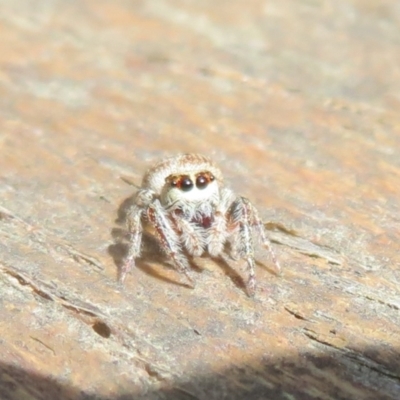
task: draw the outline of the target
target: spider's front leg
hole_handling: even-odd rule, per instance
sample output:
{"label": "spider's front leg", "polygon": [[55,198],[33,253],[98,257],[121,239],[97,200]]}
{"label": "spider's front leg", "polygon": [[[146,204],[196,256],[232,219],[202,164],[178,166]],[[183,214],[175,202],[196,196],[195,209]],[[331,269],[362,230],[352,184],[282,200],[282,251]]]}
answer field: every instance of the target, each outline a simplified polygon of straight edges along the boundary
{"label": "spider's front leg", "polygon": [[154,227],[163,251],[171,258],[179,272],[183,272],[191,284],[194,288],[194,280],[190,273],[190,267],[187,259],[183,253],[181,252],[180,241],[178,234],[173,228],[165,212],[158,199],[156,199],[148,206],[147,215],[149,221]]}
{"label": "spider's front leg", "polygon": [[257,230],[259,234],[260,240],[262,244],[268,251],[274,264],[277,273],[280,274],[281,272],[281,267],[273,249],[270,240],[267,238],[264,225],[259,216],[256,208],[250,203],[249,204],[252,210],[253,219],[253,223]]}
{"label": "spider's front leg", "polygon": [[252,216],[254,207],[251,204],[245,197],[238,197],[232,204],[230,210],[229,209],[234,227],[236,225],[232,242],[232,252],[235,257],[245,259],[247,263],[248,279],[246,286],[247,290],[249,296],[254,296],[256,284],[255,271],[254,248],[252,234]]}
{"label": "spider's front leg", "polygon": [[253,226],[256,228],[260,237],[262,244],[266,247],[270,254],[278,273],[282,270],[277,259],[273,251],[268,238],[266,237],[264,225],[259,217],[256,209],[249,200],[243,197],[238,197],[233,203],[230,210],[234,225],[238,225],[234,234],[233,247],[233,254],[245,259],[246,259],[248,268],[248,280],[247,287],[249,295],[253,296],[255,292],[256,282],[254,269],[255,265],[253,240],[252,233]]}
{"label": "spider's front leg", "polygon": [[129,271],[131,270],[135,263],[135,259],[139,257],[141,252],[142,230],[141,215],[142,217],[142,209],[136,205],[134,205],[128,210],[127,217],[127,224],[129,235],[129,244],[128,253],[125,261],[120,270],[120,274],[119,278],[120,282],[124,281]]}

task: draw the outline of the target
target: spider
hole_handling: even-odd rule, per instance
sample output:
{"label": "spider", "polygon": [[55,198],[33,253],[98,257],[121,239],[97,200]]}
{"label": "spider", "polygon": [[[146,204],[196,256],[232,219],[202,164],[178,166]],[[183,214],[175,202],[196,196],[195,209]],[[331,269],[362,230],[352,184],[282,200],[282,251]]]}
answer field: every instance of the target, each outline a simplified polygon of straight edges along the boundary
{"label": "spider", "polygon": [[253,244],[253,229],[257,232],[263,246],[267,247],[278,273],[280,267],[265,232],[264,226],[255,208],[247,198],[236,195],[224,185],[221,171],[209,158],[196,154],[182,154],[161,160],[145,173],[140,189],[136,194],[133,204],[127,212],[127,225],[129,233],[129,247],[127,257],[120,271],[120,279],[122,283],[141,253],[142,232],[147,224],[153,227],[161,248],[171,260],[178,271],[184,274],[194,288],[194,282],[189,264],[188,256],[201,256],[204,252],[212,257],[220,257],[225,250],[233,260],[242,259],[246,261],[248,278],[246,288],[249,296],[253,296],[256,288],[255,267]]}

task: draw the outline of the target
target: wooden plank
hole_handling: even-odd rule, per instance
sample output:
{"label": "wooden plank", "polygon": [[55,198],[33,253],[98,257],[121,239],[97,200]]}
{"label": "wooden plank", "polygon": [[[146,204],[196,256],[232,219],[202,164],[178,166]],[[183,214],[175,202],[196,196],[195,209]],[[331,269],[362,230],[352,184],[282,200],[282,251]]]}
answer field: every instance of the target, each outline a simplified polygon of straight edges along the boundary
{"label": "wooden plank", "polygon": [[[396,1],[374,3],[364,0],[328,2],[231,2],[129,1],[44,1],[37,3],[3,0],[0,15],[0,171],[0,391],[2,399],[399,399],[400,387],[400,297],[399,288],[400,102],[400,11]],[[139,184],[144,171],[161,157],[181,152],[196,152],[211,156],[222,168],[228,185],[257,204],[283,268],[282,276],[276,275],[266,252],[258,251],[257,290],[254,298],[247,297],[243,285],[245,266],[240,262],[225,263],[205,257],[195,259],[196,288],[187,288],[184,277],[169,267],[151,238],[146,241],[144,256],[122,286],[116,281],[117,267],[124,257],[124,226],[118,223],[134,189],[126,180]]]}

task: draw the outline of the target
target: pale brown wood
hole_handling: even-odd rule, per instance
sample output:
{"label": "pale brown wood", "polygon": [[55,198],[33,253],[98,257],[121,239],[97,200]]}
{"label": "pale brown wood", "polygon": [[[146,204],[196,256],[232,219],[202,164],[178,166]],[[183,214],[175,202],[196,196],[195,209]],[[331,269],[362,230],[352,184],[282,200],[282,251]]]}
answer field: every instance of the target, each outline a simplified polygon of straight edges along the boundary
{"label": "pale brown wood", "polygon": [[[176,0],[122,1],[49,1],[32,2],[6,0],[0,4],[0,193],[0,391],[2,399],[208,399],[398,399],[400,395],[400,228],[400,154],[400,10],[397,1],[340,0],[335,2],[287,1],[184,2]],[[239,262],[224,262],[203,257],[195,260],[196,288],[187,288],[185,278],[169,267],[150,237],[143,256],[122,287],[117,281],[118,266],[125,255],[123,214],[145,170],[162,156],[195,151],[212,157],[220,165],[231,188],[257,204],[283,268],[282,276],[276,276],[267,252],[258,251],[257,292],[254,298],[247,297],[243,285],[245,266]]]}

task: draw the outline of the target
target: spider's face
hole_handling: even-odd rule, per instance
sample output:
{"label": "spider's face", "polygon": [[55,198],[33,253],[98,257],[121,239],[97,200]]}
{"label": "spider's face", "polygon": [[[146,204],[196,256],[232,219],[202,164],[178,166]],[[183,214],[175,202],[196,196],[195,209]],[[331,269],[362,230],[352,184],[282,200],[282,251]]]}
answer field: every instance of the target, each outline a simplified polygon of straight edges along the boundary
{"label": "spider's face", "polygon": [[214,204],[219,200],[219,189],[217,180],[210,171],[202,171],[200,172],[196,172],[184,174],[175,174],[168,176],[165,180],[165,184],[162,191],[161,198],[162,204],[167,207],[173,206],[173,208],[177,208],[181,205],[196,204],[208,202]]}

